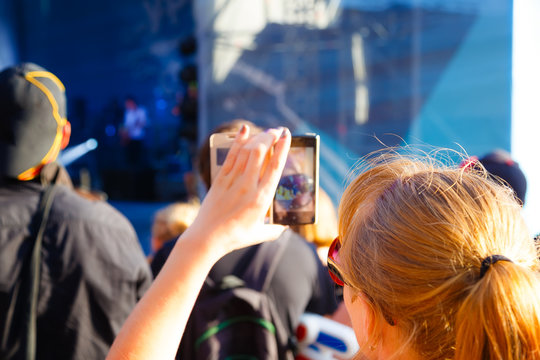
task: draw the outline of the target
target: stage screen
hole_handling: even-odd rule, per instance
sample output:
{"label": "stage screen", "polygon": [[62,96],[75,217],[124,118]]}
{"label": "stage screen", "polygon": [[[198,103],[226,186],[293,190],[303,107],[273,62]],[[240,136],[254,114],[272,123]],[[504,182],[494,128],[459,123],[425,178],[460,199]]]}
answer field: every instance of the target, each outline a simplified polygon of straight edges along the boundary
{"label": "stage screen", "polygon": [[220,123],[238,118],[248,119],[263,127],[285,125],[294,133],[316,132],[321,136],[321,185],[337,203],[343,188],[347,172],[359,157],[385,146],[408,144],[426,144],[445,147],[481,156],[496,148],[510,150],[511,106],[512,2],[508,0],[432,1],[406,0],[367,1],[302,0],[264,1],[245,0],[227,1],[207,0],[195,3],[195,15],[199,45],[199,137],[203,137]]}

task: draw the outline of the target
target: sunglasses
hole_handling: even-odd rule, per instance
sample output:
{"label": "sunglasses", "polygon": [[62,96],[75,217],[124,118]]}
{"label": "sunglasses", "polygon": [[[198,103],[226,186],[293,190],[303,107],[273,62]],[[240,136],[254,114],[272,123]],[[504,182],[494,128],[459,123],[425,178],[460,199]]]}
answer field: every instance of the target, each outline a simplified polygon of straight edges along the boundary
{"label": "sunglasses", "polygon": [[341,247],[341,243],[338,236],[336,237],[331,244],[329,250],[327,260],[327,265],[330,276],[333,281],[339,286],[344,286],[345,283],[341,274],[337,266],[338,253]]}
{"label": "sunglasses", "polygon": [[[330,246],[328,254],[327,263],[328,270],[331,278],[337,285],[342,287],[346,284],[348,285],[344,280],[342,275],[337,266],[337,261],[339,257],[339,251],[341,247],[341,243],[339,237],[336,237]],[[392,326],[395,326],[396,321],[386,314],[383,314],[384,319]],[[365,296],[373,302],[372,298],[368,294],[364,293]]]}

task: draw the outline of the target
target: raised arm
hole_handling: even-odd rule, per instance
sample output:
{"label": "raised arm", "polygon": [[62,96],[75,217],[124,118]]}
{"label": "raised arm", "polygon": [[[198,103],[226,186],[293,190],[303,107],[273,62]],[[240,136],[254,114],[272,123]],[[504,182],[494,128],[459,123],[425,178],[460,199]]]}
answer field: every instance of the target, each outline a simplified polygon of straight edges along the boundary
{"label": "raised arm", "polygon": [[173,359],[175,355],[190,313],[206,276],[215,262],[228,252],[266,240],[277,238],[283,227],[276,225],[264,225],[263,220],[272,199],[285,163],[290,144],[290,132],[286,129],[270,129],[249,139],[249,129],[245,125],[240,131],[221,170],[202,204],[199,214],[195,221],[179,239],[159,275],[127,320],[116,339],[108,355],[107,359]]}

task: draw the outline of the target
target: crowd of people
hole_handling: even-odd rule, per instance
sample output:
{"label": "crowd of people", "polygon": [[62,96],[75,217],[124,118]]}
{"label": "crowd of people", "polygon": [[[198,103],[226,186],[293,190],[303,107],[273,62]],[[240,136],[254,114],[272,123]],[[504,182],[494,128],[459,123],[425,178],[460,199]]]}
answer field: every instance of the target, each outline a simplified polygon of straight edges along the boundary
{"label": "crowd of people", "polygon": [[[285,329],[287,342],[283,351],[265,358],[292,359],[295,352],[294,336],[302,313],[309,312],[323,315],[352,326],[359,346],[358,359],[540,359],[540,251],[520,216],[527,186],[517,164],[501,150],[482,159],[471,158],[456,166],[441,165],[429,156],[406,155],[399,149],[388,149],[364,158],[343,194],[336,219],[333,206],[326,195],[320,224],[287,228],[264,222],[287,157],[292,135],[287,128],[262,129],[247,121],[234,121],[221,126],[213,132],[236,132],[236,139],[216,179],[210,184],[209,141],[204,142],[197,156],[200,174],[208,190],[203,202],[175,203],[157,213],[152,231],[152,256],[146,259],[130,222],[104,201],[85,199],[75,191],[64,168],[55,161],[60,151],[68,145],[70,134],[64,86],[55,75],[34,64],[23,64],[4,69],[0,74],[0,359],[152,359],[195,358],[186,342],[200,342],[193,330],[193,317],[202,301],[213,300],[207,284],[223,284],[230,275],[247,284],[255,271],[252,262],[267,244],[282,244],[275,259],[262,258],[260,266],[272,274],[264,290],[275,311],[274,321]],[[250,342],[246,335],[232,334],[227,342]]]}

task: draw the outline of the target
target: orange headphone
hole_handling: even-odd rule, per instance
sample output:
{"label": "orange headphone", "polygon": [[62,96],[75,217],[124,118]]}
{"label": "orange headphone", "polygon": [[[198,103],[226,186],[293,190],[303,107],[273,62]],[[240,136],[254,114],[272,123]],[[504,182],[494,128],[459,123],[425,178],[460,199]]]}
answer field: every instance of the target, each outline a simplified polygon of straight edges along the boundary
{"label": "orange headphone", "polygon": [[32,71],[25,74],[25,79],[34,85],[43,92],[51,104],[53,117],[56,121],[57,125],[57,131],[52,146],[42,159],[39,164],[19,174],[17,178],[20,180],[30,180],[37,176],[44,165],[55,160],[62,149],[66,148],[69,142],[71,133],[71,125],[69,121],[59,113],[59,109],[58,104],[54,96],[51,92],[38,78],[46,78],[54,82],[62,92],[65,92],[65,88],[61,81],[52,73],[45,71]]}

